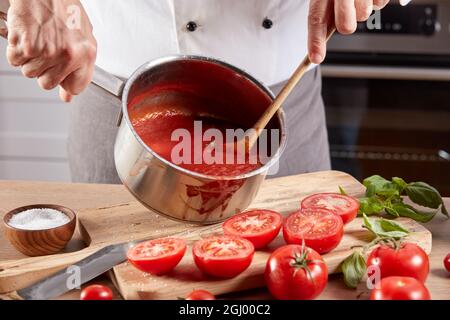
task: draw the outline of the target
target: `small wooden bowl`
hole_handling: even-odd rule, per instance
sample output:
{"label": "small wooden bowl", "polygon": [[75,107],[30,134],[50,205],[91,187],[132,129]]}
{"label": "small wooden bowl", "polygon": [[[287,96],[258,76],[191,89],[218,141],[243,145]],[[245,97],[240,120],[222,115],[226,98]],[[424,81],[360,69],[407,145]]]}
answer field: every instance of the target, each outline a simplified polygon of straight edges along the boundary
{"label": "small wooden bowl", "polygon": [[[8,212],[4,217],[3,221],[5,226],[5,233],[7,238],[16,249],[27,256],[40,256],[54,254],[62,250],[70,240],[74,233],[76,225],[76,216],[75,212],[68,208],[57,205],[40,204],[21,207]],[[41,230],[30,230],[18,229],[8,224],[12,216],[21,212],[32,209],[41,209],[43,208],[53,209],[63,213],[69,217],[70,221],[63,225],[53,228]]]}

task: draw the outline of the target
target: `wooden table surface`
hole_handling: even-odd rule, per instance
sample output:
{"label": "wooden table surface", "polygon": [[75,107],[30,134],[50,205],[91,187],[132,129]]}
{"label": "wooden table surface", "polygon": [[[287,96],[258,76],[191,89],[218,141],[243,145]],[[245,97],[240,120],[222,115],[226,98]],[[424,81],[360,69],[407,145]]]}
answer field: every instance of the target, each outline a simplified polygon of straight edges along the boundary
{"label": "wooden table surface", "polygon": [[[122,185],[93,185],[32,182],[0,181],[0,212],[2,216],[6,212],[20,206],[37,203],[55,203],[67,206],[76,210],[106,206],[134,200]],[[450,274],[443,268],[443,259],[450,251],[450,221],[440,214],[431,222],[425,225],[433,234],[433,247],[430,257],[430,273],[426,283],[433,299],[450,299]],[[367,299],[369,292],[363,282],[356,291],[346,288],[340,275],[332,275],[329,280],[328,286],[318,299]],[[249,299],[271,299],[266,289],[260,289],[227,296],[223,298],[244,300]],[[0,254],[11,259],[22,256],[11,248],[0,248]],[[79,299],[79,291],[75,290],[64,295],[59,299]],[[105,276],[97,278],[91,283],[103,283],[113,288],[112,282]],[[81,244],[76,235],[71,244],[71,251]],[[450,198],[445,198],[445,203],[450,209]],[[115,291],[116,299],[120,299],[120,295]],[[4,236],[2,231],[0,237]]]}

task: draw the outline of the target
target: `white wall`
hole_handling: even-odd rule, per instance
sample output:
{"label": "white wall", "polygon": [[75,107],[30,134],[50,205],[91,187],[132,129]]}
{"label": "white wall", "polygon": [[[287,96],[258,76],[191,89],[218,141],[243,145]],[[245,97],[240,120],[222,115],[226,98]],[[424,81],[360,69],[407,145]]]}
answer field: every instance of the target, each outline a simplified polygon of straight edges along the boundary
{"label": "white wall", "polygon": [[58,101],[57,91],[47,92],[40,89],[35,80],[28,79],[22,76],[19,69],[14,69],[7,65],[5,54],[5,41],[0,38],[0,179],[69,181],[70,177],[67,161],[66,148],[66,141],[69,111],[71,106]]}

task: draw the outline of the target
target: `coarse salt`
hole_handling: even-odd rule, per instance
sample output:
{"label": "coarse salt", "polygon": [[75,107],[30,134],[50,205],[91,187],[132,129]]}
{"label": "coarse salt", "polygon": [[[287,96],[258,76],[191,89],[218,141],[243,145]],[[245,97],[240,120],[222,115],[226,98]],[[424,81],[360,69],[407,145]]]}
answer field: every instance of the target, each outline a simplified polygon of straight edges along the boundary
{"label": "coarse salt", "polygon": [[48,208],[40,208],[38,209],[32,209],[20,212],[12,216],[8,223],[12,227],[17,229],[28,230],[44,230],[58,227],[63,225],[69,222],[70,218],[65,214],[57,210],[52,209]]}

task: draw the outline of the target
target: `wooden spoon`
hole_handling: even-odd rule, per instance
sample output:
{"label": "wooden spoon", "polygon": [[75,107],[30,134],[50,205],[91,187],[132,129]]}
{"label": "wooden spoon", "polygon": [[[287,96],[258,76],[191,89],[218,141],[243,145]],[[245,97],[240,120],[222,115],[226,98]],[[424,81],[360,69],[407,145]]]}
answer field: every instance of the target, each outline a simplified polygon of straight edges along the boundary
{"label": "wooden spoon", "polygon": [[[248,150],[251,150],[258,139],[261,133],[273,117],[285,102],[289,95],[304,75],[312,63],[308,55],[307,55],[283,88],[279,94],[270,106],[264,113],[261,117],[255,124],[251,133],[252,134],[243,140],[248,142],[247,143]],[[330,39],[336,30],[334,25],[328,28],[326,42]]]}

